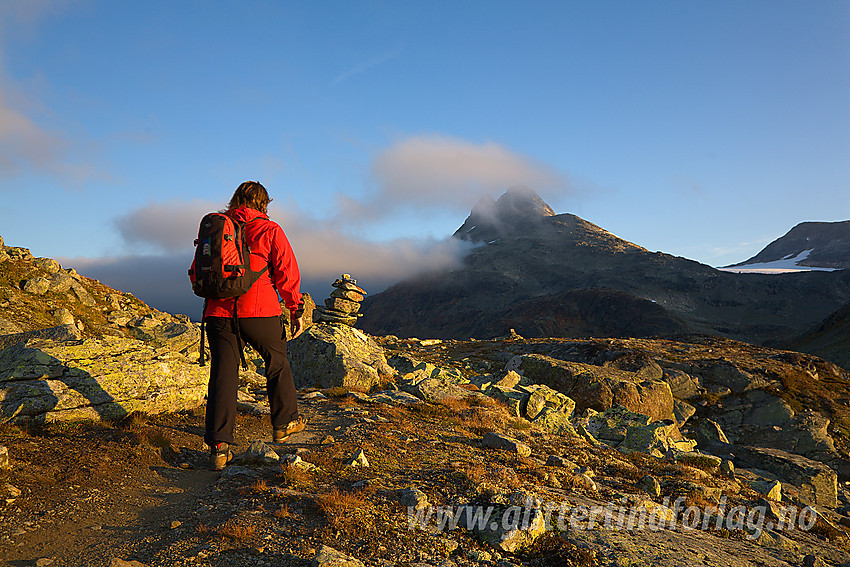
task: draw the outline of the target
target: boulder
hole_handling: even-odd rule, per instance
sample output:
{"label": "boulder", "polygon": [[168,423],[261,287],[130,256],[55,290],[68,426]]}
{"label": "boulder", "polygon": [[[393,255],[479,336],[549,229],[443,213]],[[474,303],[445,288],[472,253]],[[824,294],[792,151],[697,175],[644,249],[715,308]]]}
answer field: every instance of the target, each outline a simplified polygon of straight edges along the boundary
{"label": "boulder", "polygon": [[[528,507],[520,505],[515,505],[502,509],[497,508],[495,513],[490,517],[491,521],[485,525],[473,526],[472,532],[483,542],[498,550],[513,554],[532,545],[537,538],[545,532],[546,528],[545,516],[539,507]],[[462,517],[460,525],[466,525],[470,523]],[[465,509],[471,511],[471,506]]]}
{"label": "boulder", "polygon": [[729,444],[729,441],[720,425],[710,419],[705,418],[701,421],[694,433],[694,436],[699,446],[710,450],[716,443]]}
{"label": "boulder", "polygon": [[685,452],[692,451],[696,444],[695,441],[683,439],[674,421],[669,420],[656,421],[646,425],[627,428],[625,439],[616,447],[619,451],[627,453],[639,452],[651,455],[660,459],[670,450]]}
{"label": "boulder", "polygon": [[349,326],[326,323],[319,323],[314,325],[297,338],[289,342],[288,349],[294,379],[297,387],[317,387],[321,388],[342,387],[364,390],[368,390],[382,380],[390,378],[394,373],[387,363],[383,349],[370,337],[359,330]]}
{"label": "boulder", "polygon": [[593,414],[587,418],[586,429],[594,438],[607,444],[615,446],[622,442],[625,438],[628,428],[646,426],[651,422],[651,418],[645,415],[632,412],[621,406],[615,406],[603,412]]}
{"label": "boulder", "polygon": [[585,419],[586,432],[599,440],[626,453],[637,451],[661,458],[671,449],[677,452],[692,450],[696,442],[684,439],[673,420],[654,421],[648,416],[629,411],[621,406],[615,406],[603,412],[594,414]]}
{"label": "boulder", "polygon": [[572,424],[567,413],[550,407],[544,407],[540,413],[535,418],[531,420],[533,426],[537,428],[548,432],[557,435],[569,437],[580,437]]}
{"label": "boulder", "polygon": [[763,375],[752,373],[743,369],[735,363],[725,360],[717,360],[694,363],[690,373],[699,375],[704,386],[714,386],[715,391],[721,391],[726,387],[730,392],[741,393],[757,389],[762,389],[779,385],[777,381]]}
{"label": "boulder", "polygon": [[50,281],[48,278],[41,276],[37,276],[26,281],[22,288],[25,292],[36,295],[43,295],[47,293],[50,288]]}
{"label": "boulder", "polygon": [[50,274],[55,274],[61,270],[61,266],[59,262],[54,259],[48,258],[34,258],[32,262],[33,266],[41,270]]}
{"label": "boulder", "polygon": [[364,564],[359,560],[325,545],[321,545],[318,551],[311,562],[311,567],[364,567]]}
{"label": "boulder", "polygon": [[674,398],[674,414],[677,426],[681,428],[687,421],[691,417],[696,413],[696,408],[686,402]]}
{"label": "boulder", "polygon": [[639,350],[627,350],[621,351],[609,351],[604,355],[606,359],[602,366],[608,368],[612,368],[626,371],[632,373],[640,380],[662,380],[664,375],[664,371],[660,365],[647,353]]}
{"label": "boulder", "polygon": [[638,482],[637,487],[646,492],[652,497],[657,498],[661,496],[661,485],[659,481],[656,477],[646,474]]}
{"label": "boulder", "polygon": [[255,440],[250,446],[246,452],[245,456],[247,459],[267,463],[275,463],[280,461],[280,456],[262,440]]}
{"label": "boulder", "polygon": [[513,453],[522,457],[528,457],[531,453],[531,448],[527,445],[507,436],[490,431],[485,434],[482,441],[483,446],[496,449],[503,450]]}
{"label": "boulder", "polygon": [[417,382],[400,380],[400,389],[412,394],[425,401],[433,403],[443,403],[460,400],[475,395],[481,396],[480,393],[470,391],[452,383],[445,382],[437,378],[427,378]]}
{"label": "boulder", "polygon": [[18,419],[31,419],[47,421],[62,421],[112,419],[121,418],[135,411],[152,414],[195,408],[204,403],[209,369],[201,367],[184,355],[160,349],[131,338],[106,336],[100,339],[64,342],[35,338],[12,344],[0,350],[0,416],[3,420]]}
{"label": "boulder", "polygon": [[834,441],[828,432],[830,420],[817,412],[809,410],[795,415],[782,426],[752,426],[739,428],[736,432],[738,438],[737,442],[741,444],[775,448],[804,456],[811,459],[827,462],[833,459],[837,454]]}
{"label": "boulder", "polygon": [[664,368],[663,373],[663,380],[667,382],[671,389],[672,395],[676,398],[683,400],[692,400],[699,397],[703,392],[698,379],[681,370],[673,368]]}
{"label": "boulder", "polygon": [[736,466],[760,469],[772,473],[780,480],[798,488],[801,496],[812,503],[834,509],[838,504],[837,493],[837,474],[825,464],[794,454],[779,449],[745,446],[735,448]]}
{"label": "boulder", "polygon": [[512,362],[522,373],[524,377],[536,383],[546,385],[568,396],[576,402],[576,411],[583,411],[588,408],[603,411],[615,405],[620,405],[632,411],[647,415],[654,419],[674,419],[672,394],[668,383],[658,380],[643,380],[635,373],[613,368],[605,368],[588,364],[560,360],[537,354],[528,354],[520,357],[518,361]]}
{"label": "boulder", "polygon": [[756,390],[747,393],[747,399],[753,405],[753,409],[742,417],[744,425],[767,426],[782,426],[788,423],[795,415],[794,411],[782,398],[768,393],[762,390]]}
{"label": "boulder", "polygon": [[31,339],[45,339],[58,342],[81,340],[82,336],[78,328],[73,324],[66,324],[58,326],[11,334],[0,335],[0,348],[17,343],[25,342]]}
{"label": "boulder", "polygon": [[568,418],[571,416],[575,408],[576,404],[571,398],[545,385],[534,384],[527,386],[519,386],[515,389],[528,394],[528,398],[524,405],[523,413],[526,418],[533,420],[546,408],[557,411],[564,414]]}

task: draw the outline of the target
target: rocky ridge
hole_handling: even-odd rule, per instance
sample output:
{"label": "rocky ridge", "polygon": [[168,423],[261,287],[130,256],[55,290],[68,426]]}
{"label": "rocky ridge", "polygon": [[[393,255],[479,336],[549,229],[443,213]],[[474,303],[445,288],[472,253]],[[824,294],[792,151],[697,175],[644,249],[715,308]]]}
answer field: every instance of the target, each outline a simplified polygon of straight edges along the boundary
{"label": "rocky ridge", "polygon": [[[813,559],[832,566],[849,563],[844,525],[850,525],[848,449],[850,378],[844,369],[813,356],[764,348],[725,339],[694,336],[675,341],[655,339],[526,339],[514,332],[493,340],[425,340],[369,335],[347,325],[317,323],[288,345],[309,428],[285,446],[270,443],[261,359],[247,353],[255,371],[243,373],[239,397],[240,427],[246,447],[222,474],[209,472],[200,437],[203,369],[196,367],[198,328],[184,319],[162,314],[94,282],[16,250],[5,249],[3,292],[11,308],[0,352],[4,421],[0,434],[0,479],[5,503],[0,520],[0,554],[11,559],[59,565],[96,564],[86,546],[92,535],[70,525],[90,505],[114,512],[95,525],[104,549],[117,549],[114,563],[133,559],[148,565],[326,565],[614,565],[647,563],[730,565],[794,565]],[[176,496],[173,510],[137,496],[154,486]],[[41,288],[57,273],[67,273],[83,290]],[[62,478],[80,490],[72,496],[48,487]],[[66,308],[75,319],[57,327],[50,315]],[[120,519],[122,506],[139,501],[140,515]],[[121,484],[144,477],[134,492]],[[475,524],[476,515],[485,513],[493,521]],[[85,442],[91,451],[67,451]],[[591,529],[587,511],[599,514]],[[122,526],[112,534],[104,525]]]}

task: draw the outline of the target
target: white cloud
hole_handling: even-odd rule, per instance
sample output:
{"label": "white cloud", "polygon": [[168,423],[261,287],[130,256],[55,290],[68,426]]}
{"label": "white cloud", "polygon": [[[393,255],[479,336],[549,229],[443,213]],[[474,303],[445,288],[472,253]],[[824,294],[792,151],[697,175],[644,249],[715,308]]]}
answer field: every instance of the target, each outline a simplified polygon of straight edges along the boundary
{"label": "white cloud", "polygon": [[[422,272],[449,269],[459,265],[470,244],[449,239],[400,238],[378,242],[363,237],[357,231],[364,223],[391,220],[403,208],[428,208],[467,212],[482,195],[500,194],[515,183],[547,189],[549,193],[570,189],[563,176],[546,166],[491,143],[477,145],[451,138],[432,136],[407,138],[384,150],[374,159],[373,172],[379,183],[377,193],[360,200],[338,194],[331,217],[318,219],[291,202],[281,205],[276,201],[270,207],[269,216],[283,227],[297,258],[306,290],[325,294],[325,287],[342,273],[351,273],[368,291],[377,292],[394,283]],[[155,298],[162,305],[173,305],[172,297],[179,297],[181,304],[190,300],[184,269],[191,263],[192,245],[200,219],[206,212],[220,209],[220,204],[202,200],[174,201],[143,205],[116,219],[115,226],[131,253],[127,257],[74,260],[92,275],[142,298]],[[145,279],[132,276],[141,263],[149,267],[159,262],[163,269],[180,272],[166,283],[162,278]]]}
{"label": "white cloud", "polygon": [[[450,268],[459,264],[469,247],[468,243],[451,240],[402,238],[384,242],[375,242],[353,235],[336,219],[318,220],[299,210],[291,203],[279,208],[273,202],[268,215],[283,227],[297,258],[303,281],[302,290],[321,296],[330,292],[330,283],[342,273],[350,273],[370,292],[375,293],[396,282],[421,272]],[[216,203],[200,200],[150,203],[115,219],[114,224],[130,251],[126,256],[98,258],[75,258],[62,260],[63,264],[76,267],[82,274],[100,279],[108,285],[129,292],[161,309],[192,315],[197,303],[188,286],[186,271],[191,262],[193,244],[200,220],[206,213],[220,208]]]}
{"label": "white cloud", "polygon": [[152,250],[157,253],[169,253],[190,250],[197,235],[200,220],[206,213],[220,209],[220,205],[210,201],[196,199],[192,201],[173,201],[162,203],[152,203],[132,211],[114,220],[114,225],[126,244],[132,249]]}
{"label": "white cloud", "polygon": [[374,160],[372,171],[379,184],[379,192],[374,201],[386,207],[408,204],[467,210],[479,200],[483,194],[499,194],[511,186],[524,185],[538,192],[546,191],[549,196],[571,190],[566,177],[552,168],[531,158],[522,156],[494,143],[475,144],[454,138],[433,135],[407,138],[382,151]]}

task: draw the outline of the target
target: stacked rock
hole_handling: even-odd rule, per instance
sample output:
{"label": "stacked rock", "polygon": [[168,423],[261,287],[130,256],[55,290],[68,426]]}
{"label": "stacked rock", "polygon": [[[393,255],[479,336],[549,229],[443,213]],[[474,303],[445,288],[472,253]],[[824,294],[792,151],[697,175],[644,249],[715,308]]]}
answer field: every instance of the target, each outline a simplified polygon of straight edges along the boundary
{"label": "stacked rock", "polygon": [[356,281],[348,274],[342,274],[339,279],[335,280],[332,285],[335,289],[325,301],[325,307],[317,306],[313,316],[314,322],[342,323],[350,326],[354,326],[359,315],[360,302],[364,299],[365,291],[356,285]]}

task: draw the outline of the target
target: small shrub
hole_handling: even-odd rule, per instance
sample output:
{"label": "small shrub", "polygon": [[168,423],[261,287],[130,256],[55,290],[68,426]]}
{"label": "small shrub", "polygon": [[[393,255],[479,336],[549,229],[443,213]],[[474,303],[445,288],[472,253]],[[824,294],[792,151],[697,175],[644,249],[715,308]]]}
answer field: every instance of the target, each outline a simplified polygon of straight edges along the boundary
{"label": "small shrub", "polygon": [[314,482],[314,478],[310,472],[302,468],[293,466],[288,466],[283,468],[279,475],[281,481],[286,487],[297,490],[304,490],[313,486]]}
{"label": "small shrub", "polygon": [[261,479],[250,485],[241,488],[239,492],[244,496],[252,495],[257,495],[262,494],[268,491],[269,487],[267,483],[264,479]]}
{"label": "small shrub", "polygon": [[171,439],[166,436],[161,432],[157,431],[145,433],[142,437],[143,440],[152,447],[163,448],[171,447]]}
{"label": "small shrub", "polygon": [[319,508],[325,515],[331,527],[344,532],[349,533],[363,527],[365,513],[372,506],[359,493],[347,492],[333,488],[329,492],[316,496],[316,502]]}
{"label": "small shrub", "polygon": [[256,533],[256,527],[240,524],[234,520],[229,520],[216,530],[217,535],[239,541],[243,541],[251,539]]}
{"label": "small shrub", "polygon": [[281,520],[292,518],[294,515],[290,511],[286,504],[282,504],[279,509],[274,512],[274,517],[275,517]]}

